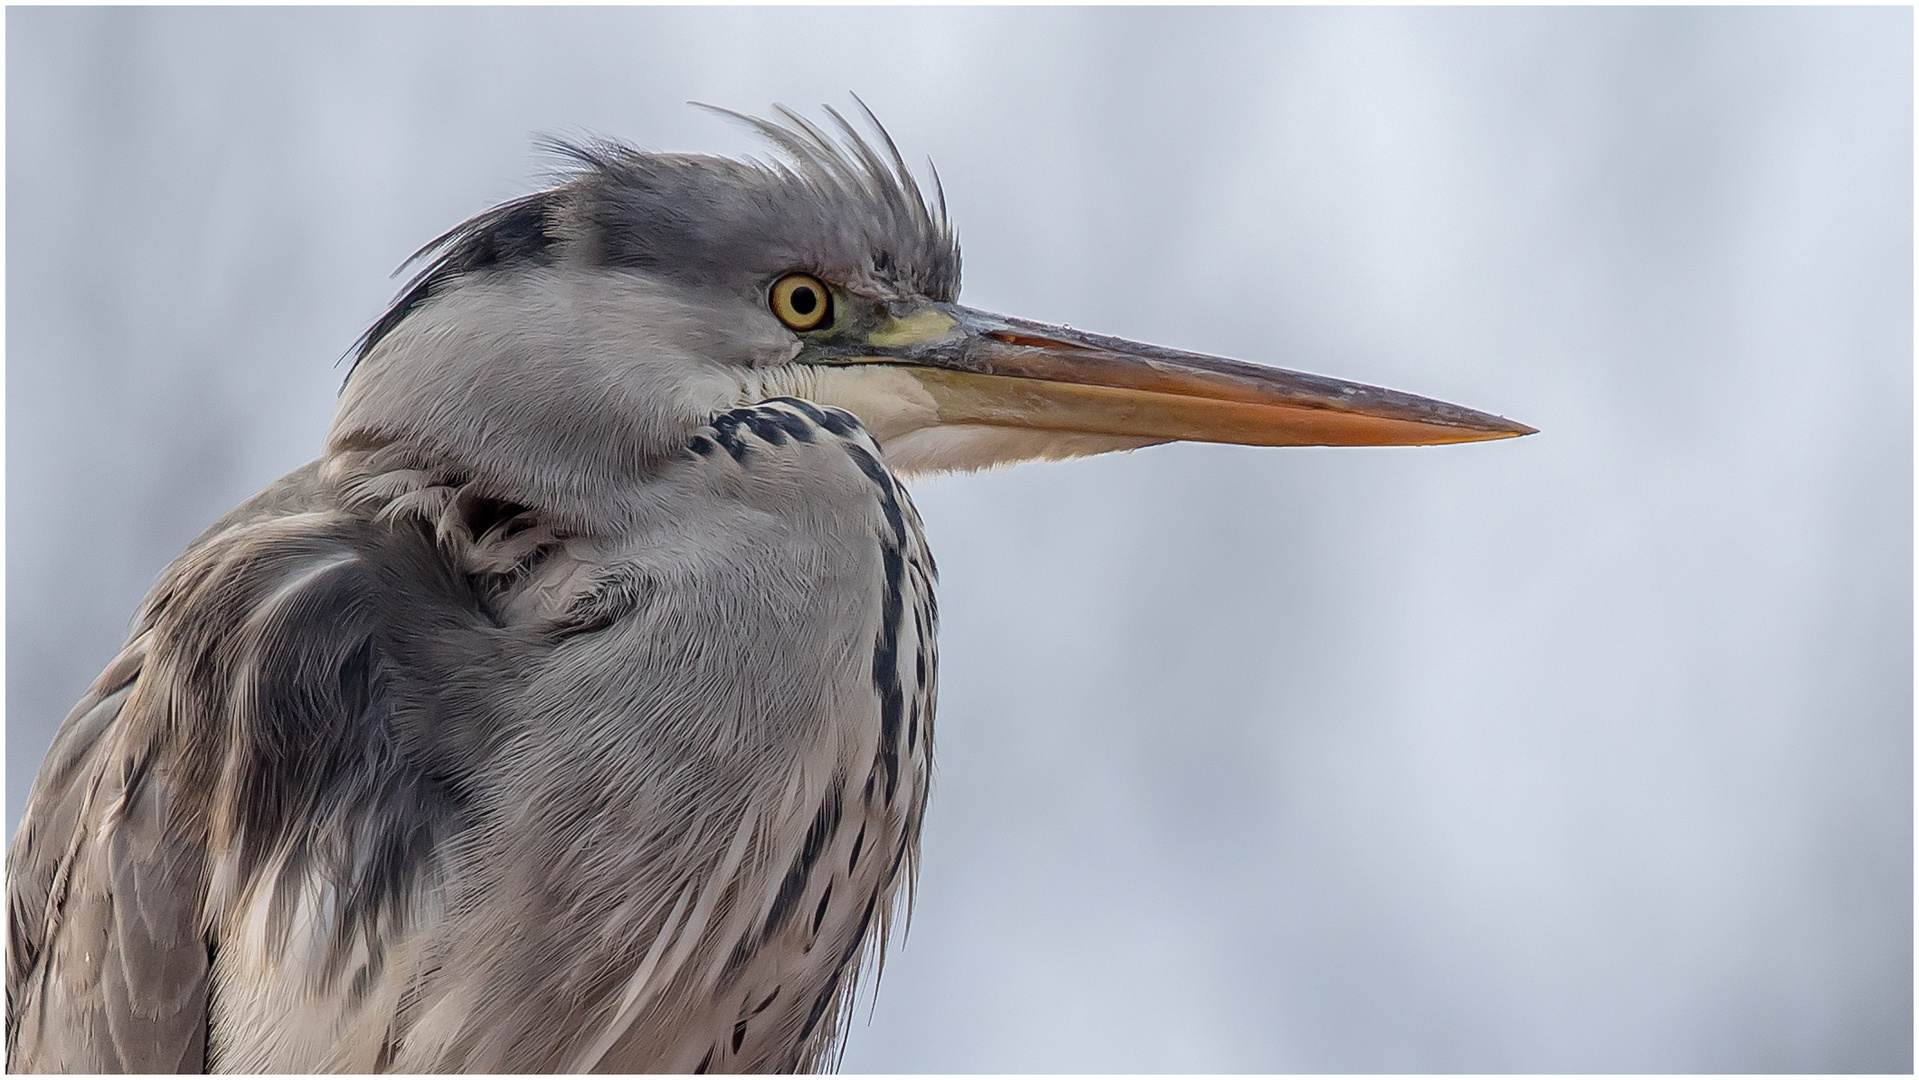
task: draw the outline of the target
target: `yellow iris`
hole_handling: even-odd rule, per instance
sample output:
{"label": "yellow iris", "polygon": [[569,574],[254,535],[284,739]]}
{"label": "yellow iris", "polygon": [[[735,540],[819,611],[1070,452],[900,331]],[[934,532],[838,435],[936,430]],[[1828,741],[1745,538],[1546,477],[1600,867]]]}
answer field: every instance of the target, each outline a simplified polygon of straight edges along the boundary
{"label": "yellow iris", "polygon": [[793,273],[782,278],[772,286],[770,301],[773,312],[784,325],[795,331],[806,331],[818,328],[826,323],[830,314],[830,293],[819,279],[805,273]]}

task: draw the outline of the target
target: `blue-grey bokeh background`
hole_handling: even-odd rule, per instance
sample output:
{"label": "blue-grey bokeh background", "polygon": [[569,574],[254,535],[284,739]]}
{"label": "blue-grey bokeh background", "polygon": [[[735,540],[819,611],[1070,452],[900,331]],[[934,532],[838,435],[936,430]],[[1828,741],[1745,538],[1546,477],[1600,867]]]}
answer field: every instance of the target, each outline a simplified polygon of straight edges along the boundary
{"label": "blue-grey bokeh background", "polygon": [[749,134],[681,103],[690,98],[756,110],[865,96],[913,158],[936,158],[966,247],[966,301],[990,309],[1388,385],[1514,416],[1543,430],[1520,442],[1423,450],[1267,451],[1192,445],[922,484],[915,491],[945,573],[940,769],[911,939],[890,957],[876,1011],[856,1023],[846,1066],[890,1070],[1909,1070],[1912,1066],[1912,17],[1909,10],[12,10],[7,20],[7,810],[10,829],[53,725],[115,648],[138,599],[173,553],[230,505],[315,454],[343,371],[335,362],[395,288],[387,274],[422,241],[541,178],[533,133],[604,132],[657,148],[757,152]]}

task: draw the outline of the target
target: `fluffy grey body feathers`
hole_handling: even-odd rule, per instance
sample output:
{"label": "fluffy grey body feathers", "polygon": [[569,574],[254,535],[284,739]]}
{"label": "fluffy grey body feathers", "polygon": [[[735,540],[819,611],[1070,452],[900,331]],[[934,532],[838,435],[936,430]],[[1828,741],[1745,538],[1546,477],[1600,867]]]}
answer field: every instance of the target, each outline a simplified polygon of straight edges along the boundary
{"label": "fluffy grey body feathers", "polygon": [[13,861],[10,1046],[16,1068],[165,1071],[199,1064],[228,1071],[812,1069],[827,1065],[863,953],[877,948],[911,866],[929,780],[933,649],[932,568],[910,503],[852,417],[795,401],[724,413],[655,478],[646,509],[619,534],[566,537],[465,491],[457,476],[356,474],[357,454],[297,471],[216,525],[171,567],[143,610],[130,644],[73,713],[36,788]]}

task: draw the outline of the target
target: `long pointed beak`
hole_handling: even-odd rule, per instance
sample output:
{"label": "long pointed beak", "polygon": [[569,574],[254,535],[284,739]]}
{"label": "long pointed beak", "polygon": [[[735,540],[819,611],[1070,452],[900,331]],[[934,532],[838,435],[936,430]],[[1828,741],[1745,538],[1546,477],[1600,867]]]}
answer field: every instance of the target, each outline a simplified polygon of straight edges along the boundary
{"label": "long pointed beak", "polygon": [[1495,415],[1387,389],[1141,343],[995,315],[952,304],[929,303],[851,340],[823,346],[807,359],[816,364],[897,364],[921,384],[937,405],[939,423],[1000,426],[1154,441],[1184,440],[1266,446],[1432,445],[1509,438],[1533,433],[1535,429]]}

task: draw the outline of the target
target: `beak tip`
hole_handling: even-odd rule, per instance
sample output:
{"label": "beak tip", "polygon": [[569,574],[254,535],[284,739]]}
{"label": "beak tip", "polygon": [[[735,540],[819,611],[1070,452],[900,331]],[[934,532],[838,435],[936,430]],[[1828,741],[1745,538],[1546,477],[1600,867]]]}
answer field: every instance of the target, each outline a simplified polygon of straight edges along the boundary
{"label": "beak tip", "polygon": [[1475,412],[1464,426],[1476,433],[1469,441],[1495,441],[1522,437],[1538,433],[1538,429],[1517,421],[1502,416]]}

